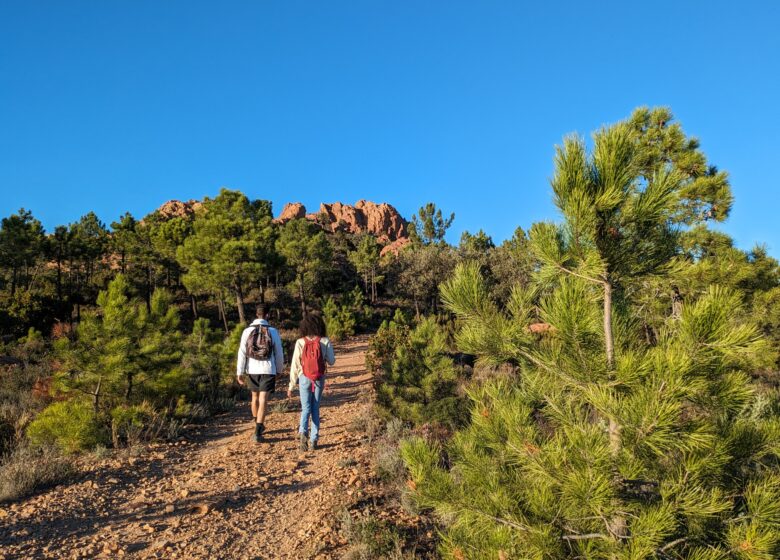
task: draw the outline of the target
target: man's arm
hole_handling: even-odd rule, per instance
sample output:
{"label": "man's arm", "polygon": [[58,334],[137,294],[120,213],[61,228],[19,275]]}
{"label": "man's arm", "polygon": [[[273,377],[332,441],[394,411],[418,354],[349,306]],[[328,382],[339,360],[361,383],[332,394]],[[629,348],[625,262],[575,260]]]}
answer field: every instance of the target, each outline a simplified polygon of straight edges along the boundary
{"label": "man's arm", "polygon": [[238,350],[237,359],[236,371],[238,379],[239,384],[242,384],[243,382],[241,378],[244,374],[246,367],[247,357],[245,348],[246,344],[247,332],[246,328],[242,334],[241,339]]}
{"label": "man's arm", "polygon": [[274,329],[272,338],[274,343],[274,356],[276,364],[276,374],[282,374],[284,370],[284,358],[283,347],[280,335],[277,329]]}
{"label": "man's arm", "polygon": [[297,383],[298,377],[300,373],[300,348],[297,340],[296,341],[292,358],[290,364],[290,378],[288,388],[288,396],[290,396],[295,387]]}

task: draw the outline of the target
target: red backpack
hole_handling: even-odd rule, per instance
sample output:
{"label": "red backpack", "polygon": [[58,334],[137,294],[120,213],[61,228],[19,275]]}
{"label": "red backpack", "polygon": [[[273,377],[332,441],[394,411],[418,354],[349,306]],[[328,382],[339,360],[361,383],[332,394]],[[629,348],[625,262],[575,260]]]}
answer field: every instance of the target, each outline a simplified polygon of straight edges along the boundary
{"label": "red backpack", "polygon": [[306,377],[312,381],[312,392],[316,391],[314,382],[320,379],[324,376],[326,367],[324,357],[322,353],[320,342],[320,336],[313,339],[304,337],[304,345],[301,358],[301,362],[303,373]]}

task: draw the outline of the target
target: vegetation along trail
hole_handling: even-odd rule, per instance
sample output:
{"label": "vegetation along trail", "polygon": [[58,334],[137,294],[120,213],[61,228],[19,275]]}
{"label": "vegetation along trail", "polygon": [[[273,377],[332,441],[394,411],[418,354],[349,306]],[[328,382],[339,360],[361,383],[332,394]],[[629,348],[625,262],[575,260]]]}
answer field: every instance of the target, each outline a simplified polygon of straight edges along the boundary
{"label": "vegetation along trail", "polygon": [[9,558],[323,558],[339,557],[345,541],[336,530],[339,509],[362,493],[360,480],[370,457],[357,432],[350,430],[371,399],[359,398],[372,390],[370,376],[365,369],[365,339],[356,339],[336,346],[337,364],[330,370],[323,404],[321,446],[316,452],[299,453],[296,436],[299,413],[297,398],[286,407],[284,392],[277,389],[267,423],[266,443],[250,443],[253,427],[247,402],[173,442],[148,446],[141,451],[84,465],[84,474],[68,484],[0,509],[0,558]]}

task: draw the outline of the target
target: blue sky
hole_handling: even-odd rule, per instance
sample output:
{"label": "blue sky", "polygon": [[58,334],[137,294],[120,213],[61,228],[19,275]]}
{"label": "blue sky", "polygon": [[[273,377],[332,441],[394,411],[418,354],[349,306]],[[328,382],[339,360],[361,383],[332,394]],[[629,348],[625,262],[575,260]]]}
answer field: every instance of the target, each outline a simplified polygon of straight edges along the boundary
{"label": "blue sky", "polygon": [[222,186],[241,190],[253,198],[271,199],[278,214],[285,202],[300,201],[313,209],[321,202],[389,201],[407,217],[428,200],[457,215],[448,240],[456,243],[462,231],[483,229],[500,242],[518,226],[556,217],[549,186],[554,145],[568,132],[588,134],[602,124],[619,120],[641,105],[669,105],[688,133],[699,137],[712,163],[730,172],[736,201],[730,220],[722,226],[745,249],[760,241],[780,257],[780,174],[777,155],[780,151],[780,2],[665,1],[641,2],[523,2],[289,1],[205,2],[169,0],[105,2],[2,0],[0,14],[0,216],[29,207],[48,229],[93,210],[108,224],[128,209],[139,218],[167,200],[213,197]]}

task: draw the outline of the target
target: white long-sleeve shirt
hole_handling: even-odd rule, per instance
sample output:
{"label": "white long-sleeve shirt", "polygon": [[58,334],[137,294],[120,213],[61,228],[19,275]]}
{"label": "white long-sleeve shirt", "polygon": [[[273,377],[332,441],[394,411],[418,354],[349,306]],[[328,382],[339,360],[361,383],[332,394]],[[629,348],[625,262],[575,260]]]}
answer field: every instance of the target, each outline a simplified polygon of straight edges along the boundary
{"label": "white long-sleeve shirt", "polygon": [[[299,378],[303,373],[301,358],[305,342],[305,338],[299,338],[296,342],[290,365],[290,382],[288,388],[290,391],[294,390]],[[321,352],[327,364],[331,366],[335,365],[335,358],[333,346],[330,340],[326,336],[320,339]]]}
{"label": "white long-sleeve shirt", "polygon": [[[256,319],[243,331],[237,357],[237,376],[240,377],[245,374],[254,374],[275,375],[284,371],[284,358],[281,338],[277,330],[269,325],[267,321],[263,319]],[[257,326],[267,326],[273,343],[273,352],[270,360],[256,360],[252,358],[248,358],[246,354],[246,344],[249,337]]]}

